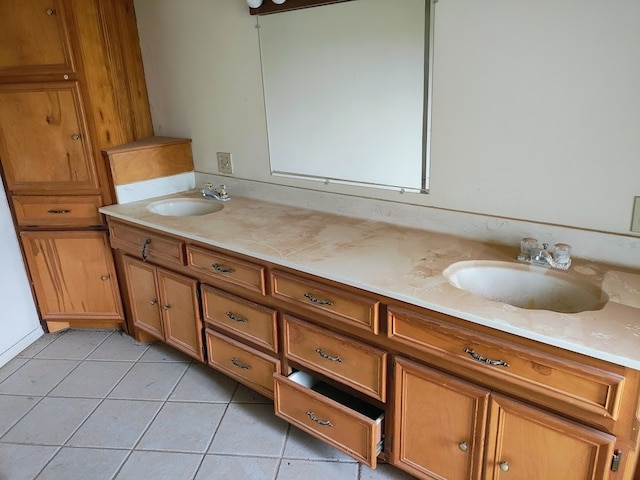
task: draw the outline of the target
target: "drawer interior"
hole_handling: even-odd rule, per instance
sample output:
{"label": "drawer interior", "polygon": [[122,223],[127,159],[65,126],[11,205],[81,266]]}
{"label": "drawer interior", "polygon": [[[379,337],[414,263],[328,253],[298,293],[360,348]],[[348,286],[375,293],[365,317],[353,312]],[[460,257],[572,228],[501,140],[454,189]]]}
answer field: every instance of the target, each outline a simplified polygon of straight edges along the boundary
{"label": "drawer interior", "polygon": [[319,380],[304,372],[300,371],[295,371],[287,378],[297,384],[307,388],[356,412],[369,418],[379,424],[384,420],[384,411],[372,405]]}

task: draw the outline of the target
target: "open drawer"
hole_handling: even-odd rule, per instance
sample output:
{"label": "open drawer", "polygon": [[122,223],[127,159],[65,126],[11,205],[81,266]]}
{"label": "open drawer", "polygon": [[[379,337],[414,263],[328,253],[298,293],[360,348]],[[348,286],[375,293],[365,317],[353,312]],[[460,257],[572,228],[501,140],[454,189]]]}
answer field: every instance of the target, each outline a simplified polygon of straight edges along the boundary
{"label": "open drawer", "polygon": [[330,444],[359,461],[375,468],[377,464],[377,456],[382,450],[382,439],[384,411],[315,379],[304,372],[297,371],[287,377],[274,373],[275,414],[310,434]]}

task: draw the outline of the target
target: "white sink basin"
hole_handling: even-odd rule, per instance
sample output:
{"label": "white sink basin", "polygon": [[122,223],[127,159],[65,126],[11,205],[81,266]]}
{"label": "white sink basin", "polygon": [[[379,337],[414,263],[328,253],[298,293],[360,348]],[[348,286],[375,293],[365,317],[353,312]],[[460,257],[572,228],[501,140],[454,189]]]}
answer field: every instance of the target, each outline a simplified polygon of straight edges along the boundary
{"label": "white sink basin", "polygon": [[204,215],[220,211],[224,206],[220,203],[212,200],[188,198],[173,198],[154,202],[151,202],[146,209],[153,213],[165,216],[176,216],[180,217],[187,216],[197,216]]}
{"label": "white sink basin", "polygon": [[487,299],[509,304],[520,308],[544,310],[566,313],[576,313],[585,311],[602,309],[609,299],[608,295],[595,285],[581,279],[569,277],[566,272],[560,272],[541,267],[501,261],[462,261],[450,265],[443,273],[450,283],[456,287]]}

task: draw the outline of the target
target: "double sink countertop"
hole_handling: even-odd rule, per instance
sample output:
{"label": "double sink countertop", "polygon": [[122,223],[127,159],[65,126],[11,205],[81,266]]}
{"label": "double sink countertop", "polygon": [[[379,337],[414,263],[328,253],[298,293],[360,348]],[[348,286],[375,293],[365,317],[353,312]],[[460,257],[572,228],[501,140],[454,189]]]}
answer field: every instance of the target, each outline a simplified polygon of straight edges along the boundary
{"label": "double sink countertop", "polygon": [[162,216],[148,211],[146,206],[159,199],[177,197],[201,198],[196,190],[126,204],[103,207],[99,211],[109,216],[176,235],[314,275],[540,342],[640,370],[640,271],[574,258],[570,271],[561,273],[583,279],[602,288],[611,297],[602,310],[568,314],[541,310],[522,309],[503,303],[487,300],[452,286],[442,272],[452,263],[465,260],[497,260],[515,262],[520,246],[508,247],[480,242],[456,236],[398,226],[387,223],[332,214],[241,197],[225,202],[222,210],[208,215],[185,217]]}

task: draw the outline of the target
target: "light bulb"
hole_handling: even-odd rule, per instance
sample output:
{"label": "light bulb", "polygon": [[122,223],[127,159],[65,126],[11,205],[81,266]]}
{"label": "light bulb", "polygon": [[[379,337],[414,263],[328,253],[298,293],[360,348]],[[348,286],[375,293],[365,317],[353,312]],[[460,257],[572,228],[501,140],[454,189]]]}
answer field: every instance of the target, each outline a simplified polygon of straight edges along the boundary
{"label": "light bulb", "polygon": [[286,0],[272,0],[273,2],[274,3],[279,5],[285,3]]}
{"label": "light bulb", "polygon": [[247,3],[250,8],[258,8],[262,5],[263,1],[264,0],[247,0]]}

